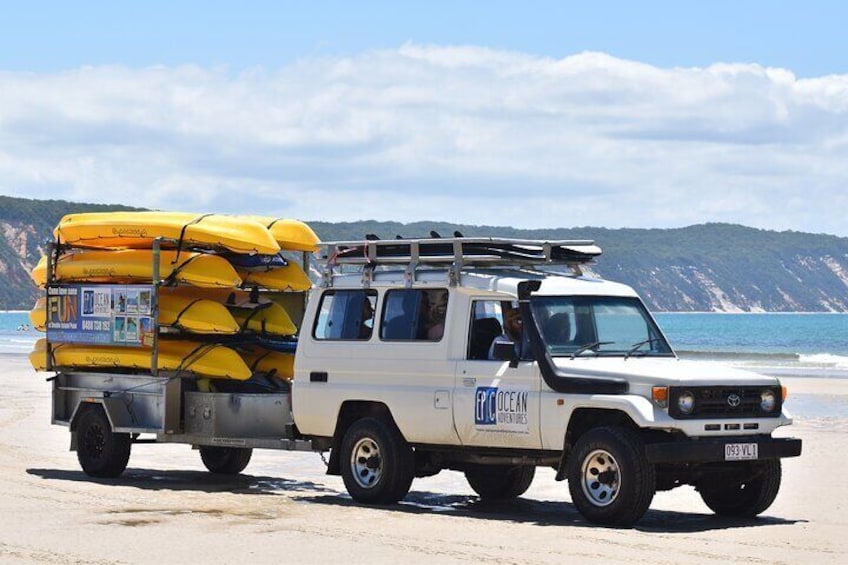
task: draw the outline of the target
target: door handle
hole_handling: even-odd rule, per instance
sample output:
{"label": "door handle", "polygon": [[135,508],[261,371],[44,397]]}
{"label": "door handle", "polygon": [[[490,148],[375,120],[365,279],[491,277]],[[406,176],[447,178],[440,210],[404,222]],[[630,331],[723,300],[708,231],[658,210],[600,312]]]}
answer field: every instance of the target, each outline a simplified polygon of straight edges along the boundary
{"label": "door handle", "polygon": [[467,387],[472,387],[476,385],[476,378],[472,377],[467,377],[463,378],[463,385]]}

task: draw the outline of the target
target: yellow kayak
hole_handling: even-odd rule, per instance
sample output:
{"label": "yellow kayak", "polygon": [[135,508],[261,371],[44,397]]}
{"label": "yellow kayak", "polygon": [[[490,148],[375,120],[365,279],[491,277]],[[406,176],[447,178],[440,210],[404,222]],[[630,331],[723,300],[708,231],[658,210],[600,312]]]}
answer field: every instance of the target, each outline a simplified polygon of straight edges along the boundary
{"label": "yellow kayak", "polygon": [[228,310],[241,328],[251,330],[257,333],[262,333],[287,336],[297,334],[297,328],[284,308],[273,302],[265,302],[252,308],[227,305]]}
{"label": "yellow kayak", "polygon": [[46,297],[42,297],[38,298],[29,314],[30,321],[34,329],[42,332],[46,330]]}
{"label": "yellow kayak", "polygon": [[203,334],[233,335],[239,332],[239,325],[224,305],[212,300],[198,298],[194,299],[175,295],[160,294],[159,303],[159,327],[172,327],[188,333]]}
{"label": "yellow kayak", "polygon": [[293,262],[289,262],[286,266],[273,268],[265,270],[258,270],[236,269],[237,274],[242,280],[242,286],[247,287],[254,285],[270,290],[281,291],[302,291],[309,290],[312,286],[312,282],[300,266]]}
{"label": "yellow kayak", "polygon": [[[56,267],[56,282],[89,282],[134,283],[151,282],[153,266],[152,251],[147,250],[92,251],[86,250],[61,256]],[[228,261],[216,255],[190,252],[181,252],[177,262],[177,251],[163,250],[160,256],[160,277],[195,286],[213,288],[238,286],[242,281]],[[42,288],[46,282],[46,257],[42,257],[38,264],[31,273],[33,281]]]}
{"label": "yellow kayak", "polygon": [[317,251],[319,246],[320,240],[313,230],[305,223],[297,220],[262,216],[242,216],[242,218],[255,221],[260,223],[268,229],[282,250],[286,250],[312,252]]}
{"label": "yellow kayak", "polygon": [[266,298],[263,293],[258,304],[250,302],[251,292],[242,290],[185,287],[160,288],[160,301],[167,296],[179,297],[184,300],[195,300],[200,298],[218,303],[227,310],[239,329],[245,329],[261,333],[264,327],[265,333],[287,336],[297,334],[297,327],[285,308],[270,298]]}
{"label": "yellow kayak", "polygon": [[[239,380],[248,380],[252,373],[241,357],[236,351],[218,344],[205,344],[188,341],[169,341],[161,340],[159,344],[158,365],[159,370],[193,374],[198,376]],[[54,366],[81,369],[124,369],[151,370],[152,350],[148,348],[141,348],[72,344],[54,344],[53,349]],[[39,339],[29,357],[31,363],[36,371],[46,371],[46,340]]]}
{"label": "yellow kayak", "polygon": [[54,232],[54,236],[59,242],[77,246],[100,248],[124,248],[147,249],[152,248],[154,238],[161,237],[171,240],[168,245],[181,241],[184,247],[222,248],[238,253],[277,254],[281,249],[269,230],[263,224],[251,219],[215,214],[202,215],[191,213],[154,211],[150,212],[115,212],[70,214],[63,217]]}
{"label": "yellow kayak", "polygon": [[242,353],[242,357],[252,371],[257,372],[274,372],[275,376],[288,381],[292,380],[294,373],[294,355],[258,348],[256,348],[252,351]]}

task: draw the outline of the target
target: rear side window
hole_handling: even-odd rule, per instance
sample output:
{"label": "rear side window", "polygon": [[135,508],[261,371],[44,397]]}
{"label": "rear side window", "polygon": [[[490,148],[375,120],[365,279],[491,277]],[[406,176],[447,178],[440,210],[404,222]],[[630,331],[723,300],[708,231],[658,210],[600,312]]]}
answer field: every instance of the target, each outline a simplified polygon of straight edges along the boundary
{"label": "rear side window", "polygon": [[433,289],[429,290],[411,289],[388,290],[385,296],[380,339],[389,340],[401,340],[440,341],[444,333],[448,301],[448,289]]}
{"label": "rear side window", "polygon": [[376,291],[370,290],[329,290],[322,295],[317,317],[313,332],[313,338],[321,340],[368,340],[372,336],[374,324],[374,315],[377,297]]}

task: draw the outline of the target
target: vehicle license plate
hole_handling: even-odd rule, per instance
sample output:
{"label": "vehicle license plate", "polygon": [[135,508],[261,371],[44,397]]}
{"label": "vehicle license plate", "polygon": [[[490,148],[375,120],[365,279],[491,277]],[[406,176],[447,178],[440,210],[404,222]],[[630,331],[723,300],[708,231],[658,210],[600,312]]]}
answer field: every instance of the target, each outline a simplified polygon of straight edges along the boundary
{"label": "vehicle license plate", "polygon": [[731,443],[725,445],[725,460],[756,460],[758,457],[758,443]]}

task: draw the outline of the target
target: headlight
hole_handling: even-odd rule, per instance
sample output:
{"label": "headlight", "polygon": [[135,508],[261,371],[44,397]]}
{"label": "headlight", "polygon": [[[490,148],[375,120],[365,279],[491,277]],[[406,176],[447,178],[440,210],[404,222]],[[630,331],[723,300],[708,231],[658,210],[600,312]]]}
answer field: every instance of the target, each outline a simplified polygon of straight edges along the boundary
{"label": "headlight", "polygon": [[775,409],[776,405],[776,396],[772,390],[764,390],[761,394],[761,398],[760,407],[762,411],[767,412],[771,412]]}
{"label": "headlight", "polygon": [[695,403],[695,399],[693,393],[689,391],[684,391],[679,395],[677,400],[678,408],[682,414],[691,414],[694,408]]}

